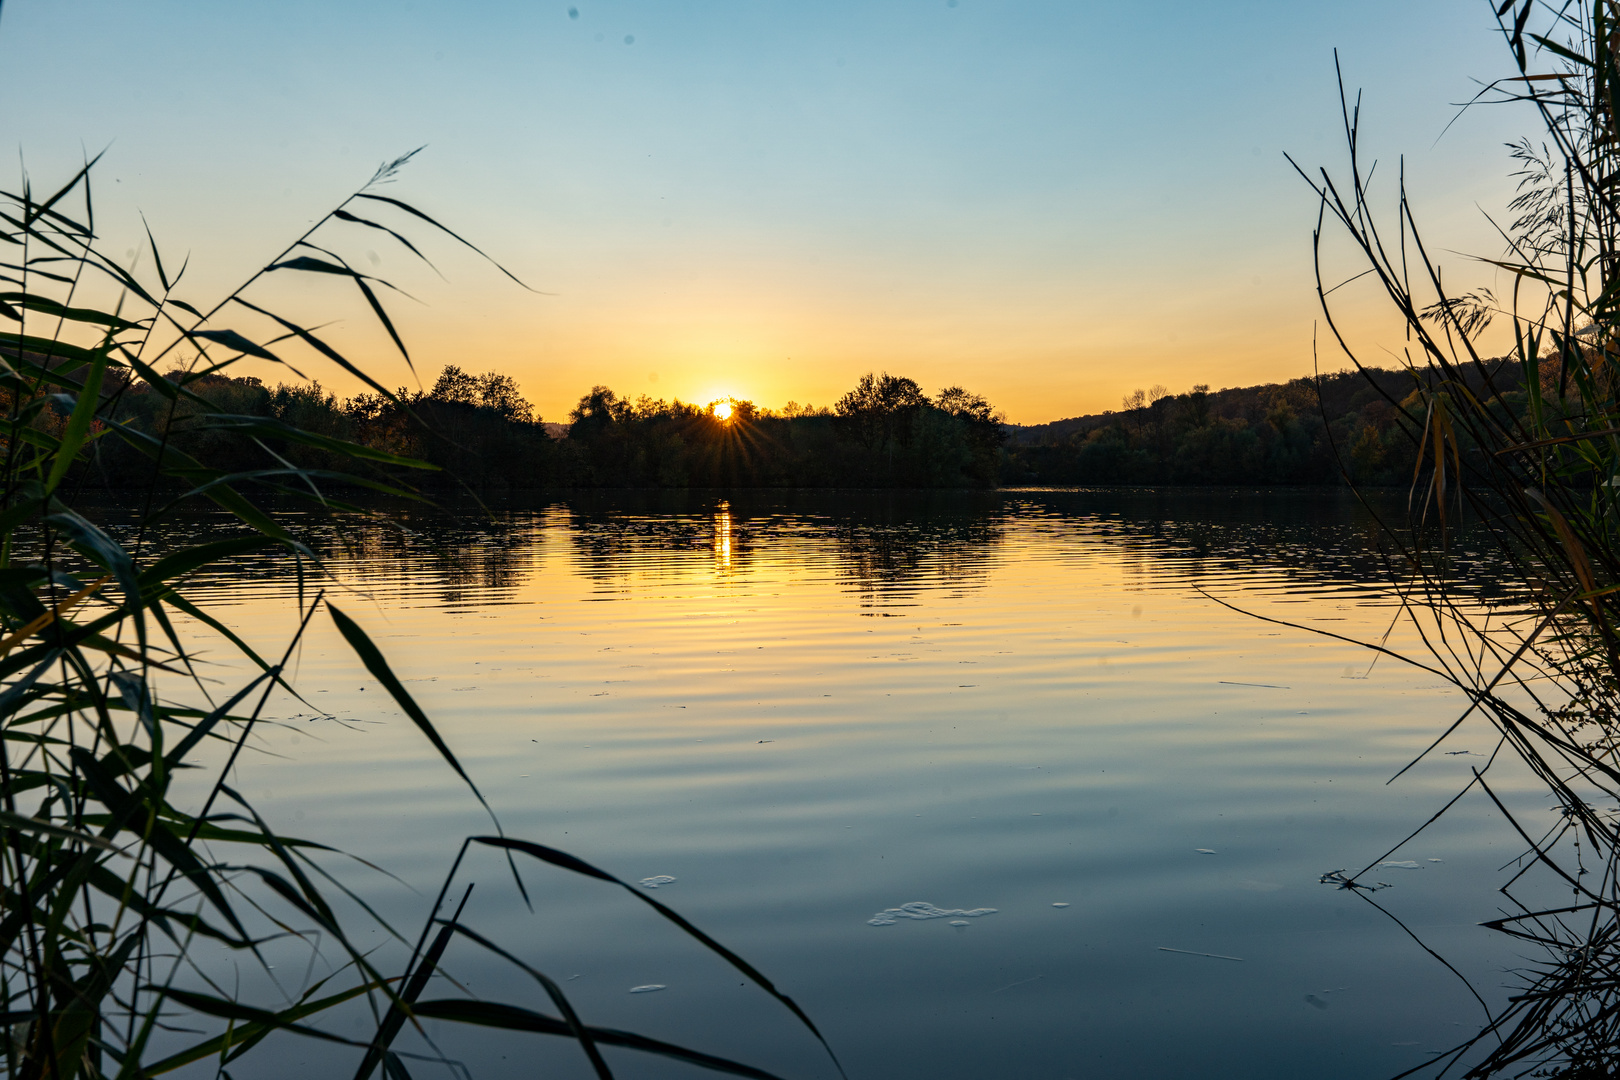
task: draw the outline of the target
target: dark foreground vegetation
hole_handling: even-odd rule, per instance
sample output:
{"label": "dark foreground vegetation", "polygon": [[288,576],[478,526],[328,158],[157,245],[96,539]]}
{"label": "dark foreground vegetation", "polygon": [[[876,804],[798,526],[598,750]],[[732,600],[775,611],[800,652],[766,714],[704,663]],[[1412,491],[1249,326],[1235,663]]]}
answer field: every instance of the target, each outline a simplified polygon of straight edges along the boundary
{"label": "dark foreground vegetation", "polygon": [[[758,970],[640,888],[555,847],[507,836],[468,771],[360,624],[326,598],[320,557],[282,524],[266,490],[299,497],[313,513],[344,510],[334,493],[368,486],[410,499],[395,477],[437,474],[471,443],[488,460],[544,449],[509,381],[446,373],[434,395],[407,399],[380,387],[307,325],[265,307],[253,286],[267,275],[319,274],[357,292],[391,334],[376,280],[353,270],[339,252],[375,242],[381,230],[418,252],[396,229],[449,232],[415,208],[376,191],[405,161],[393,163],[207,312],[178,298],[156,242],[140,277],[101,251],[93,229],[88,166],[55,193],[0,192],[0,1006],[0,1070],[14,1080],[135,1080],[187,1069],[187,1075],[282,1074],[295,1062],[320,1062],[319,1073],[406,1080],[425,1065],[466,1076],[454,1059],[458,1029],[478,1038],[561,1039],[591,1076],[611,1080],[610,1057],[655,1055],[711,1072],[771,1080],[771,1073],[689,1047],[595,1025],[577,1011],[560,984],[507,949],[466,905],[473,891],[510,890],[527,903],[536,874],[580,874],[632,909],[650,909],[785,1009],[784,1038],[821,1039],[809,1017]],[[396,927],[365,899],[379,869],[266,821],[233,768],[290,700],[303,706],[292,661],[313,625],[329,630],[353,651],[354,675],[387,697],[378,710],[413,726],[489,814],[488,833],[422,837],[444,856],[443,884]],[[251,552],[298,576],[297,629],[279,650],[261,654],[187,596],[191,574],[211,570],[241,579],[233,560]],[[269,362],[327,362],[368,383],[373,393],[339,410],[320,389],[270,389],[227,370],[248,355]],[[198,502],[224,508],[237,524],[195,543],[157,547],[157,527],[171,509]],[[453,972],[464,963],[502,965],[520,988],[504,1001],[475,994]],[[137,519],[111,522],[79,496],[99,477],[136,496]],[[438,425],[441,443],[423,442],[405,420],[415,412]],[[569,932],[551,924],[524,931],[523,954],[533,956],[534,934]],[[159,375],[177,356],[191,357],[175,378]],[[427,445],[438,461],[411,457]]]}
{"label": "dark foreground vegetation", "polygon": [[[1384,896],[1377,866],[1463,801],[1501,815],[1503,833],[1518,850],[1503,869],[1500,894],[1479,899],[1485,927],[1512,937],[1524,963],[1506,975],[1510,993],[1499,994],[1500,971],[1457,991],[1489,1017],[1480,1031],[1403,1075],[1595,1078],[1620,1075],[1620,820],[1612,809],[1620,798],[1620,345],[1620,2],[1604,0],[1541,5],[1529,0],[1491,4],[1511,64],[1476,100],[1498,106],[1527,105],[1537,133],[1510,148],[1518,193],[1501,219],[1503,249],[1441,268],[1443,241],[1426,237],[1401,184],[1369,186],[1375,163],[1360,156],[1360,100],[1344,96],[1343,117],[1349,160],[1342,170],[1299,169],[1320,199],[1319,230],[1335,230],[1355,257],[1334,261],[1318,244],[1317,283],[1329,331],[1360,370],[1359,354],[1386,355],[1335,321],[1335,288],[1350,281],[1388,303],[1405,324],[1405,349],[1416,397],[1388,390],[1380,374],[1365,368],[1366,381],[1406,430],[1414,471],[1408,519],[1383,522],[1391,575],[1405,600],[1397,617],[1421,630],[1426,650],[1400,658],[1452,683],[1459,691],[1456,713],[1438,720],[1435,742],[1408,767],[1417,766],[1455,731],[1487,729],[1496,750],[1473,767],[1470,782],[1411,835],[1371,849],[1366,867],[1328,871],[1321,881],[1398,919],[1403,905]],[[1452,532],[1465,504],[1493,533],[1516,598],[1484,607],[1467,600],[1469,567],[1453,558]],[[1497,791],[1530,775],[1544,788],[1546,815],[1515,814]],[[1475,340],[1496,319],[1511,321],[1513,350],[1505,360],[1482,357]],[[1478,279],[1498,270],[1509,283],[1502,302],[1481,283],[1455,288],[1458,269]]]}

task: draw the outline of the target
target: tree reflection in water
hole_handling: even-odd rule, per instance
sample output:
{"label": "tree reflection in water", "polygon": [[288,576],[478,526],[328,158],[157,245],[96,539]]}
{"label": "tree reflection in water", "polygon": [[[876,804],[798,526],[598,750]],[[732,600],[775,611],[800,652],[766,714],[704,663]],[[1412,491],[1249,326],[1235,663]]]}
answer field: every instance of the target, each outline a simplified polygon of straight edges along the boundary
{"label": "tree reflection in water", "polygon": [[[396,512],[391,522],[360,518],[308,521],[304,535],[329,572],[349,585],[448,608],[521,602],[521,593],[545,568],[548,557],[561,556],[604,599],[629,596],[633,582],[675,581],[700,573],[734,581],[766,571],[827,575],[865,607],[903,604],[919,590],[967,591],[980,587],[1008,555],[1008,539],[1029,529],[1063,535],[1079,559],[1096,544],[1106,545],[1138,587],[1216,588],[1262,569],[1304,589],[1329,580],[1381,590],[1393,580],[1385,545],[1361,506],[1345,492],[1093,489],[974,492],[815,491],[674,492],[670,491],[576,492],[545,500]],[[1510,601],[1487,546],[1469,544],[1465,532],[1452,552],[1479,601]],[[245,556],[235,586],[287,592],[295,585],[287,556]],[[173,524],[173,543],[207,534],[217,523],[203,515]]]}

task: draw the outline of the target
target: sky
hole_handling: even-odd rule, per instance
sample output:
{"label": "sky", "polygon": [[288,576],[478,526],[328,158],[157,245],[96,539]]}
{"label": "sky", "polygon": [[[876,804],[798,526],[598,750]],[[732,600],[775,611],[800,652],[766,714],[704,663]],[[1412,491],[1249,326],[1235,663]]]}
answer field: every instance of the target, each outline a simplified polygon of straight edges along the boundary
{"label": "sky", "polygon": [[[1456,108],[1510,64],[1486,0],[1387,0],[1116,3],[1036,0],[713,0],[684,4],[638,0],[208,3],[191,0],[6,0],[0,11],[0,144],[39,190],[56,187],[90,154],[106,150],[95,171],[96,221],[110,251],[150,273],[143,220],[171,267],[189,259],[181,293],[198,307],[231,290],[394,156],[425,147],[383,193],[411,202],[489,253],[529,289],[417,222],[403,229],[434,261],[436,273],[380,234],[348,227],[330,240],[359,264],[410,293],[387,300],[411,351],[414,375],[354,295],[323,282],[271,282],[258,296],[313,324],[387,386],[428,385],[443,364],[511,373],[546,420],[559,420],[594,383],[624,395],[829,405],[868,370],[908,375],[930,392],[955,384],[983,394],[1014,422],[1038,423],[1114,407],[1135,387],[1244,386],[1346,366],[1344,356],[1321,344],[1311,255],[1317,200],[1284,156],[1343,172],[1335,47],[1351,91],[1363,90],[1364,153],[1378,157],[1388,209],[1399,167],[1454,287],[1503,286],[1475,257],[1501,253],[1490,220],[1512,195],[1505,142],[1533,130],[1533,117],[1511,107]],[[1399,331],[1364,288],[1334,294],[1374,362],[1400,347]],[[312,360],[298,369],[344,394],[359,387],[336,367]],[[1349,274],[1353,262],[1329,241],[1330,270]]]}

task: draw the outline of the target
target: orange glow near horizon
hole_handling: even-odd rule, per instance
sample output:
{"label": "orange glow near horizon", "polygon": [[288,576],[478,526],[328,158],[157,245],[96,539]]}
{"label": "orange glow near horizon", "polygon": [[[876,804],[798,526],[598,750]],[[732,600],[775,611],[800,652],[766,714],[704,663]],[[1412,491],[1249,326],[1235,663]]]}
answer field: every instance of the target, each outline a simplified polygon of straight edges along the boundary
{"label": "orange glow near horizon", "polygon": [[[1239,387],[1302,378],[1347,366],[1319,308],[1314,255],[1320,252],[1335,325],[1352,329],[1364,363],[1400,364],[1406,329],[1370,278],[1339,288],[1365,266],[1338,230],[1311,242],[1318,200],[1284,157],[1343,176],[1339,94],[1326,43],[1346,49],[1346,80],[1378,89],[1363,159],[1403,157],[1431,250],[1447,252],[1447,288],[1514,293],[1494,223],[1518,192],[1503,146],[1525,133],[1517,110],[1472,110],[1461,124],[1451,103],[1469,78],[1506,69],[1494,32],[1462,32],[1452,5],[1416,5],[1397,42],[1357,5],[1295,5],[1297,17],[1278,21],[1257,7],[1226,20],[1168,19],[1164,46],[1185,60],[1142,86],[1134,49],[1090,51],[1094,8],[1081,4],[948,4],[869,4],[858,21],[816,4],[755,17],[753,6],[594,5],[583,22],[555,6],[472,5],[477,17],[432,16],[390,24],[390,48],[436,57],[431,64],[355,65],[342,43],[374,30],[363,5],[324,5],[334,30],[310,37],[258,5],[218,5],[217,19],[143,20],[134,5],[102,5],[84,27],[76,5],[31,4],[21,21],[8,19],[7,139],[23,148],[41,190],[53,189],[82,167],[81,145],[113,147],[95,170],[100,242],[149,289],[161,287],[150,250],[174,265],[196,253],[174,297],[205,311],[251,277],[256,305],[302,325],[385,388],[428,389],[444,365],[511,376],[542,417],[560,423],[594,385],[626,398],[830,407],[868,372],[908,376],[931,395],[955,385],[984,396],[1012,422],[1035,424],[1114,409],[1137,388]],[[429,145],[388,190],[429,219],[377,202],[375,226],[332,218],[310,239],[403,293],[377,293],[412,358],[407,362],[361,292],[327,274],[262,273],[267,260],[412,139]],[[88,64],[72,95],[61,95],[51,43],[89,31],[85,47],[147,57],[145,98],[128,93],[112,63]],[[377,109],[364,123],[287,91],[279,63],[287,49],[307,50],[331,94]],[[344,366],[292,340],[273,352],[341,396],[376,392]],[[196,96],[193,62],[228,32],[253,46],[231,51],[232,67]],[[186,132],[243,121],[284,151],[265,158],[259,137],[199,152]],[[220,325],[265,342],[286,329],[235,306]],[[1199,62],[1222,54],[1226,70],[1265,70],[1207,94]],[[264,359],[231,368],[273,383],[298,380],[294,370]],[[636,45],[593,26],[594,18],[641,22]],[[1485,347],[1492,356],[1512,343],[1502,318]],[[152,110],[157,101],[185,101],[190,111]],[[468,177],[482,178],[479,198],[464,197]],[[1130,169],[1098,166],[1114,154]]]}
{"label": "orange glow near horizon", "polygon": [[714,416],[721,421],[728,421],[732,418],[734,410],[733,406],[729,400],[721,400],[713,403],[711,407]]}

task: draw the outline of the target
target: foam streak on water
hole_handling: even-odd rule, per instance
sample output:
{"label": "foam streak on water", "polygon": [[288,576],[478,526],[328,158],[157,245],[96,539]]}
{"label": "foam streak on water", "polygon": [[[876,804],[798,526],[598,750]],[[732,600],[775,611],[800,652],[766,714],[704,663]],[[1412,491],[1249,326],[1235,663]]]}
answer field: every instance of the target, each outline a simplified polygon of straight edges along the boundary
{"label": "foam streak on water", "polygon": [[885,909],[868,920],[868,924],[874,926],[884,926],[893,925],[900,919],[924,921],[942,918],[972,918],[996,913],[996,908],[978,908],[969,910],[957,909],[943,909],[924,901],[913,901],[896,908]]}

